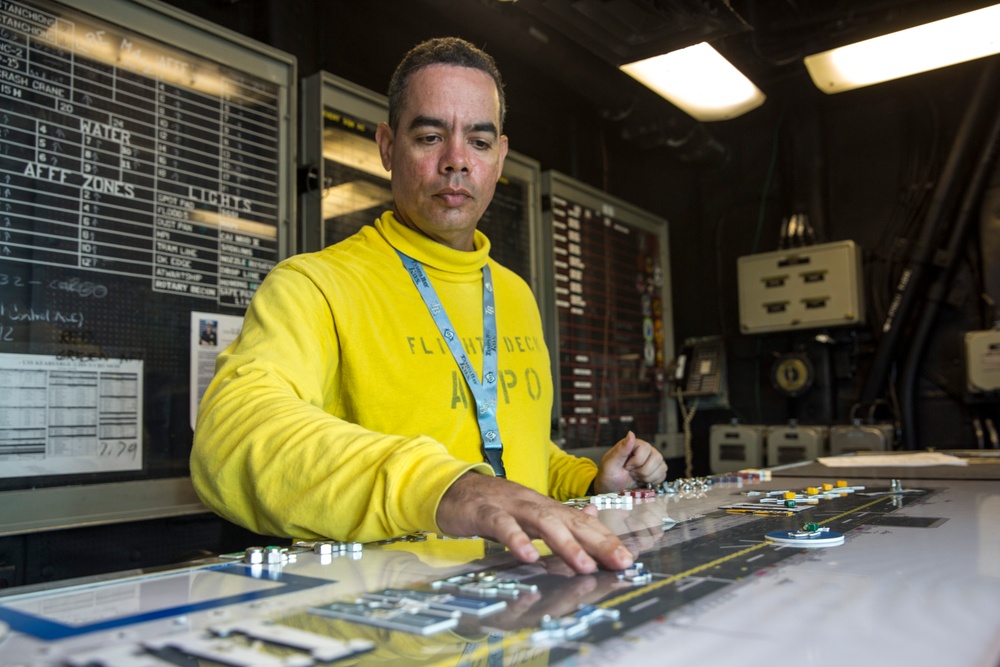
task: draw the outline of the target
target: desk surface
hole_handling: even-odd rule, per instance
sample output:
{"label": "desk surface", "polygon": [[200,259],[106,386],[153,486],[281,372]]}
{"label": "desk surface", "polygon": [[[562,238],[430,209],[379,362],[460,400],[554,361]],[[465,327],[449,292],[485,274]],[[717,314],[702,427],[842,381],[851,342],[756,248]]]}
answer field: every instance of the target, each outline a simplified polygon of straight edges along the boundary
{"label": "desk surface", "polygon": [[[635,500],[632,509],[604,508],[599,514],[640,556],[644,571],[573,576],[552,556],[532,565],[518,564],[493,544],[477,539],[441,539],[431,535],[322,556],[310,548],[284,553],[284,562],[248,564],[237,558],[216,560],[181,569],[119,575],[43,588],[13,589],[0,597],[0,665],[190,665],[192,656],[233,665],[289,667],[318,664],[383,665],[637,664],[756,665],[909,665],[994,666],[1000,663],[1000,482],[994,480],[916,479],[900,474],[902,488],[893,489],[889,479],[844,480],[866,488],[823,499],[794,515],[726,511],[723,506],[752,502],[759,510],[768,491],[806,491],[844,478],[832,469],[826,477],[782,477],[766,482],[718,482],[708,487],[693,484],[654,498]],[[809,521],[846,537],[842,545],[821,548],[771,543],[764,534],[797,530]],[[327,662],[338,650],[352,656]]]}

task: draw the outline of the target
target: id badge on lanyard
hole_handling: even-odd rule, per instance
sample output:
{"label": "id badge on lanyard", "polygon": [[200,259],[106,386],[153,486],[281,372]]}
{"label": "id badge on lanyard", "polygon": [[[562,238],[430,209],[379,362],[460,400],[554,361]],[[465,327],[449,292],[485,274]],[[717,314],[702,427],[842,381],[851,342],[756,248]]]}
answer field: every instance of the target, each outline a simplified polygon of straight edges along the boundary
{"label": "id badge on lanyard", "polygon": [[483,265],[483,332],[484,338],[482,380],[477,376],[463,346],[421,264],[404,253],[396,250],[422,298],[464,377],[468,387],[474,398],[484,457],[489,462],[497,477],[506,477],[502,459],[503,448],[496,416],[497,400],[498,360],[497,333],[495,311],[495,302],[490,268],[488,264]]}

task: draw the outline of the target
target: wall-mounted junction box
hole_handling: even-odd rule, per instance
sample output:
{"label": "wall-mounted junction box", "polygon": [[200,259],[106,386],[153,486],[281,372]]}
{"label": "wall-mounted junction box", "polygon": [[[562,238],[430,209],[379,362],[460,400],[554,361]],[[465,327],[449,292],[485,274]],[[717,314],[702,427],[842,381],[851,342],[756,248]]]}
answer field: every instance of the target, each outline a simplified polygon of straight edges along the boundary
{"label": "wall-mounted junction box", "polygon": [[827,441],[828,429],[824,426],[801,426],[793,422],[786,426],[773,426],[768,428],[766,438],[766,447],[767,465],[772,467],[801,461],[814,460],[825,454],[825,446]]}
{"label": "wall-mounted junction box", "polygon": [[831,426],[829,432],[829,448],[831,456],[835,456],[862,451],[886,451],[891,450],[895,431],[894,425],[885,423],[873,424],[863,424],[856,422],[854,424]]}
{"label": "wall-mounted junction box", "polygon": [[860,250],[852,240],[829,243],[741,257],[737,261],[740,321],[742,333],[758,333],[857,324],[864,322],[864,298],[862,286],[862,266]]}
{"label": "wall-mounted junction box", "polygon": [[967,386],[970,392],[987,392],[1000,390],[1000,330],[966,331],[965,338]]}
{"label": "wall-mounted junction box", "polygon": [[665,459],[677,458],[681,458],[685,456],[684,437],[683,433],[659,433],[655,435],[654,445],[661,453]]}
{"label": "wall-mounted junction box", "polygon": [[763,444],[766,427],[759,425],[743,425],[735,424],[715,424],[710,427],[710,469],[713,474],[733,472],[750,468],[762,468],[764,456]]}

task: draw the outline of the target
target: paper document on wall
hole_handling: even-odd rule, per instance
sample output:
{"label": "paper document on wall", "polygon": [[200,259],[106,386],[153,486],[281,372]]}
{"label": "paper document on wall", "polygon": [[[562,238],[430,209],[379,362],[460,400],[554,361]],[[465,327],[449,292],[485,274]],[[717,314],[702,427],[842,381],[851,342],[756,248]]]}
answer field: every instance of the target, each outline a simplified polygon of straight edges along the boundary
{"label": "paper document on wall", "polygon": [[85,358],[27,354],[0,354],[0,392],[4,397],[0,407],[0,478],[137,470],[142,468],[143,361],[134,359]]}
{"label": "paper document on wall", "polygon": [[832,457],[822,457],[818,459],[820,463],[829,467],[866,467],[889,466],[916,467],[944,465],[957,466],[969,465],[967,461],[958,457],[937,452],[914,452],[897,454]]}
{"label": "paper document on wall", "polygon": [[190,322],[190,420],[192,431],[195,427],[199,404],[208,386],[214,375],[216,357],[240,334],[244,317],[204,312],[192,311]]}

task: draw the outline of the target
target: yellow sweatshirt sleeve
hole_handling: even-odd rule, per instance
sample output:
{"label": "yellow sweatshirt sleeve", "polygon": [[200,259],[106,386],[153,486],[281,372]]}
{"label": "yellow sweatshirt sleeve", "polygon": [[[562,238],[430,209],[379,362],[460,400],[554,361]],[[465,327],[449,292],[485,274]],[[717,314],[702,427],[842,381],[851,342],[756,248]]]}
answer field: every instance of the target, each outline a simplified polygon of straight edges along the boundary
{"label": "yellow sweatshirt sleeve", "polygon": [[196,490],[208,508],[256,532],[278,536],[370,541],[420,530],[437,531],[435,516],[440,497],[452,482],[469,469],[491,474],[490,466],[460,461],[431,437],[390,435],[374,432],[334,416],[334,406],[343,401],[337,381],[341,374],[337,325],[322,291],[306,276],[292,268],[278,266],[264,281],[246,314],[242,334],[217,360],[217,373],[206,392],[199,411],[191,460],[191,472]]}
{"label": "yellow sweatshirt sleeve", "polygon": [[564,451],[555,444],[549,442],[549,495],[562,502],[570,499],[583,497],[596,476],[598,469],[597,465],[589,459],[575,456]]}

